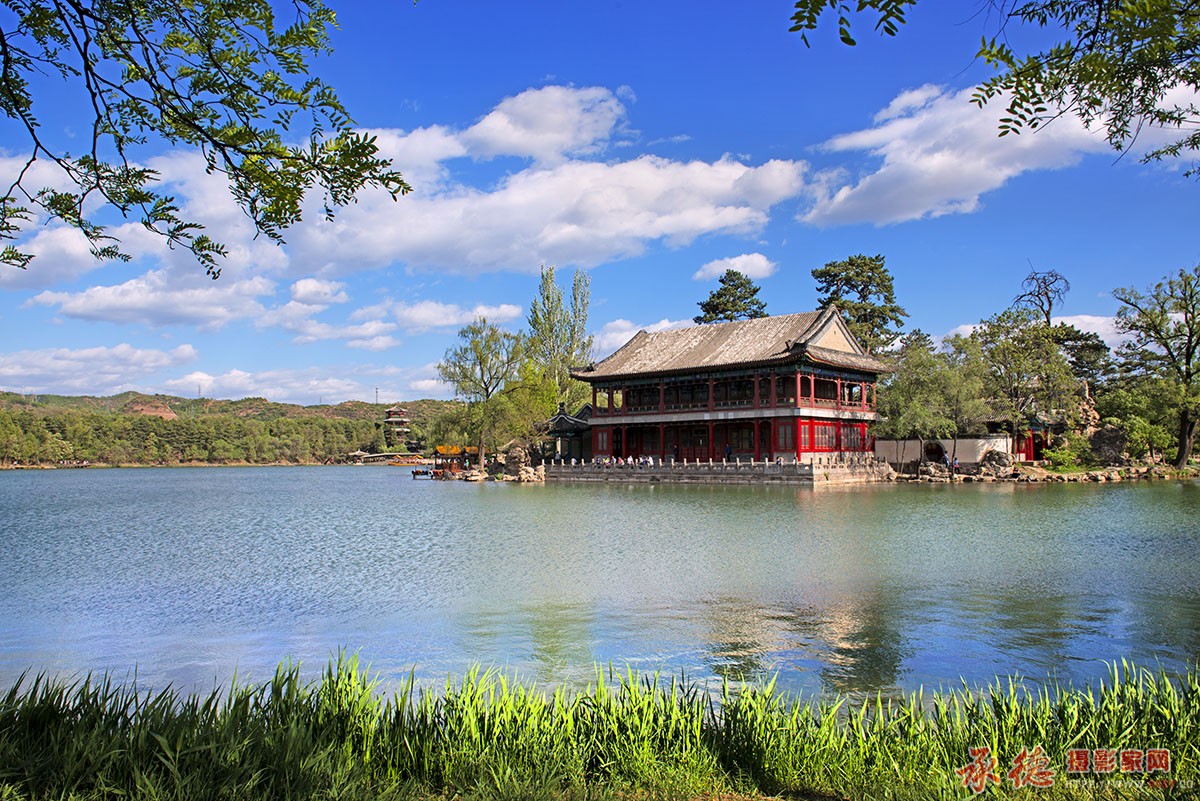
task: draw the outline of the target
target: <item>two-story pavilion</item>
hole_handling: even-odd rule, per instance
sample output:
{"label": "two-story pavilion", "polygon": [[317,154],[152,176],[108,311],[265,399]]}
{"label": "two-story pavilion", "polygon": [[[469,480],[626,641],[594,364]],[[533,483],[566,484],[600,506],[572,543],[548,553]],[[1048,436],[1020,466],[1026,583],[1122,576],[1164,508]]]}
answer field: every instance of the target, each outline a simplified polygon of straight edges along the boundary
{"label": "two-story pavilion", "polygon": [[867,428],[875,418],[875,386],[878,374],[889,371],[888,365],[864,352],[834,308],[824,310],[638,334],[604,361],[571,371],[574,378],[591,384],[593,391],[591,430],[593,454],[601,456],[719,460],[727,456],[755,460],[787,458],[810,463],[817,454],[870,452],[872,446]]}

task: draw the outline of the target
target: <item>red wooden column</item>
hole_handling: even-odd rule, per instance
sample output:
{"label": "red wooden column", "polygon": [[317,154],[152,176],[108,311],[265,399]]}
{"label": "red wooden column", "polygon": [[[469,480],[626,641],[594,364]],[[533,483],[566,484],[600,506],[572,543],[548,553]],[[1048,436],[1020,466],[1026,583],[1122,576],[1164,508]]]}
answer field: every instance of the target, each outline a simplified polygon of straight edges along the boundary
{"label": "red wooden column", "polygon": [[[837,396],[836,408],[842,408],[843,404],[843,386],[842,379],[838,378],[836,381],[836,398]],[[840,432],[840,425],[837,430]]]}
{"label": "red wooden column", "polygon": [[[757,409],[760,408],[760,383],[761,377],[759,373],[755,372],[753,375],[753,401],[752,399],[753,408]],[[757,435],[757,429],[756,431],[756,437]]]}
{"label": "red wooden column", "polygon": [[769,402],[772,409],[777,405],[777,386],[778,374],[771,372],[770,377]]}
{"label": "red wooden column", "polygon": [[659,400],[658,409],[660,413],[665,412],[665,380],[660,380],[659,387],[660,392],[659,395]]}
{"label": "red wooden column", "polygon": [[797,418],[795,423],[794,440],[795,453],[797,461],[800,461],[801,455],[801,444],[802,440],[801,435],[801,428],[804,424],[804,422],[801,418]]}
{"label": "red wooden column", "polygon": [[665,444],[665,424],[660,423],[658,427],[659,451],[660,462],[665,460],[666,451]]}
{"label": "red wooden column", "polygon": [[802,408],[801,376],[801,372],[798,368],[795,375],[795,404],[796,408]]}
{"label": "red wooden column", "polygon": [[711,378],[707,381],[708,397],[707,407],[711,412],[714,408],[715,398],[714,385],[715,387],[715,380]]}
{"label": "red wooden column", "polygon": [[592,406],[593,414],[595,414],[597,410],[597,387],[593,384],[591,388],[592,390]]}
{"label": "red wooden column", "polygon": [[[715,459],[715,450],[714,452],[715,445],[714,440],[715,430],[715,426],[714,422],[710,421],[708,423],[708,455],[710,460]],[[711,380],[710,382],[710,392],[711,390]],[[711,403],[711,394],[710,396],[710,405]]]}

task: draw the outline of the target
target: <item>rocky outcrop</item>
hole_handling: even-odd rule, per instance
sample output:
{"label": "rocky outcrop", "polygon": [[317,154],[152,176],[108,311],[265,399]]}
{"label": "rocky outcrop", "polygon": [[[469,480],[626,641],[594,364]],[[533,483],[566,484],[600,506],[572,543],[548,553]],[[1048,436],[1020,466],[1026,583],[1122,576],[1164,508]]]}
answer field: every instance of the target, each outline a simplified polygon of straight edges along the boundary
{"label": "rocky outcrop", "polygon": [[510,479],[519,477],[523,468],[528,468],[531,463],[528,453],[525,448],[519,445],[513,445],[502,457],[504,475]]}
{"label": "rocky outcrop", "polygon": [[1126,451],[1126,437],[1120,429],[1110,425],[1107,425],[1092,432],[1088,439],[1089,444],[1094,455],[1102,463],[1111,465],[1128,463],[1128,455]]}

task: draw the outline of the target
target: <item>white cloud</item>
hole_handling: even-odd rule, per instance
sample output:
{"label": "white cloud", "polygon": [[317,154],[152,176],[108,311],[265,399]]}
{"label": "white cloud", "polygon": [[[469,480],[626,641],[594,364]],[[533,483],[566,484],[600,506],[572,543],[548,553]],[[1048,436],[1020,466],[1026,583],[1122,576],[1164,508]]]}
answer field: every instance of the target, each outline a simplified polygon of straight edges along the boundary
{"label": "white cloud", "polygon": [[[261,272],[281,272],[289,265],[288,251],[265,236],[257,236],[251,222],[232,197],[226,178],[217,172],[209,172],[202,154],[189,150],[176,150],[148,161],[149,166],[159,171],[162,182],[160,189],[175,196],[180,205],[180,217],[205,225],[205,233],[226,246],[227,256],[217,261],[225,275],[251,275]],[[158,245],[162,266],[185,275],[204,274],[189,251],[180,248],[167,251],[161,238],[151,235]]]}
{"label": "white cloud", "polygon": [[292,300],[297,303],[309,306],[318,306],[323,308],[336,303],[346,303],[349,298],[343,290],[344,284],[332,281],[327,281],[311,278],[306,278],[294,282],[290,288]]}
{"label": "white cloud", "polygon": [[34,256],[34,260],[23,270],[0,264],[0,289],[22,289],[43,288],[72,280],[100,266],[101,262],[92,256],[86,237],[76,229],[55,225],[39,231],[19,245],[19,249]]}
{"label": "white cloud", "polygon": [[[286,327],[297,334],[292,341],[300,345],[320,341],[340,339],[350,340],[369,350],[380,350],[398,343],[385,335],[397,328],[396,324],[377,320],[354,325],[334,325],[310,319],[307,319]],[[371,348],[363,345],[367,342],[372,342]]]}
{"label": "white cloud", "polygon": [[510,175],[491,191],[453,185],[431,195],[410,195],[395,203],[377,193],[368,193],[331,222],[321,220],[297,231],[293,258],[296,269],[327,274],[365,269],[399,260],[411,266],[463,273],[504,270],[536,273],[542,263],[590,266],[643,253],[652,242],[681,247],[706,234],[749,234],[764,228],[772,205],[801,193],[807,168],[803,162],[773,161],[754,167],[726,157],[714,162],[681,162],[645,155],[633,160],[611,164],[573,160],[545,169],[529,169]]}
{"label": "white cloud", "polygon": [[[1122,333],[1117,330],[1114,316],[1079,314],[1081,315],[1055,316],[1051,318],[1052,323],[1056,325],[1060,323],[1073,326],[1082,331],[1096,333],[1111,349],[1115,349],[1129,339],[1128,335]],[[963,324],[956,327],[939,337],[935,337],[935,344],[939,345],[947,339],[954,335],[969,336],[978,328],[980,324]]]}
{"label": "white cloud", "polygon": [[[969,337],[980,325],[976,323],[974,324],[962,324],[939,336],[932,337],[935,348],[940,348],[946,340],[952,337],[957,336]],[[893,345],[893,349],[899,347],[899,339]]]}
{"label": "white cloud", "polygon": [[595,350],[597,359],[606,357],[626,343],[642,329],[650,333],[664,330],[682,328],[694,325],[692,320],[682,320],[672,321],[665,318],[655,323],[647,325],[637,325],[626,319],[618,319],[605,324],[599,333],[595,337]]}
{"label": "white cloud", "polygon": [[380,352],[398,346],[401,341],[389,335],[379,335],[366,338],[359,338],[349,339],[346,343],[348,347],[365,350],[373,352]]}
{"label": "white cloud", "polygon": [[162,383],[163,391],[190,396],[199,388],[204,396],[221,398],[265,397],[273,401],[308,405],[356,400],[374,401],[377,389],[379,398],[388,402],[426,397],[452,397],[452,391],[429,377],[436,372],[436,365],[424,365],[420,367],[383,370],[369,367],[280,369],[255,372],[233,369],[220,374],[196,371]]}
{"label": "white cloud", "polygon": [[[606,163],[594,159],[626,131],[626,102],[632,102],[632,92],[598,87],[545,86],[504,99],[465,131],[438,125],[411,131],[372,129],[382,155],[393,158],[416,187],[413,193],[396,200],[382,190],[366,190],[330,222],[321,214],[319,193],[307,201],[304,220],[287,232],[288,246],[281,248],[256,232],[233,200],[223,176],[206,173],[204,159],[194,152],[175,151],[147,162],[162,175],[162,188],[178,198],[182,216],[199,222],[227,247],[222,280],[282,275],[328,285],[296,283],[292,301],[320,305],[339,302],[338,276],[398,263],[410,268],[465,274],[492,271],[536,273],[542,263],[586,267],[638,255],[656,243],[677,248],[709,234],[751,235],[765,228],[771,207],[804,192],[807,163],[780,159],[757,165],[727,155],[714,161],[686,162],[647,155]],[[135,259],[153,259],[153,270],[188,277],[203,275],[187,250],[168,250],[162,240],[132,223],[120,230],[132,242]],[[54,246],[72,253],[35,277],[32,272],[5,279],[14,286],[51,288],[94,267],[77,241],[63,240]],[[512,170],[490,187],[470,184],[468,160],[499,156],[530,159],[528,167]],[[161,324],[165,315],[143,314]],[[94,292],[88,301],[94,306],[101,300]]]}
{"label": "white cloud", "polygon": [[996,101],[980,110],[969,101],[973,88],[956,92],[925,86],[900,95],[876,116],[874,127],[838,136],[825,143],[824,148],[835,153],[862,152],[883,162],[859,180],[847,182],[844,170],[833,170],[820,176],[813,189],[815,203],[802,219],[820,225],[871,223],[878,225],[977,210],[981,195],[1028,171],[1063,168],[1077,163],[1084,154],[1108,151],[1103,135],[1087,130],[1074,118],[1067,115],[1037,130],[999,138],[996,125],[1004,106]]}
{"label": "white cloud", "polygon": [[436,190],[449,174],[442,162],[467,155],[467,148],[452,129],[438,125],[407,132],[395,129],[372,129],[367,132],[374,137],[381,156],[391,159],[394,164],[402,167],[404,177],[415,189],[418,195],[424,195]]}
{"label": "white cloud", "polygon": [[445,382],[438,379],[427,378],[413,380],[408,383],[409,389],[419,393],[427,393],[427,397],[434,397],[447,398],[452,397],[454,393],[453,386]]}
{"label": "white cloud", "polygon": [[625,119],[625,107],[610,90],[602,87],[577,88],[562,86],[548,86],[537,89],[530,89],[503,100],[493,110],[459,137],[473,156],[489,157],[507,155],[528,157],[540,162],[555,163],[570,155],[592,154],[601,151],[613,133]]}
{"label": "white cloud", "polygon": [[[227,257],[217,260],[220,269],[245,274],[263,270],[280,270],[288,264],[286,252],[265,237],[255,238],[254,228],[233,199],[224,176],[208,172],[202,155],[193,151],[177,150],[149,159],[144,166],[157,170],[160,183],[153,188],[172,197],[179,206],[179,217],[205,226],[205,233],[226,245]],[[60,224],[43,225],[45,215],[38,215],[15,244],[18,248],[36,256],[28,270],[0,270],[0,288],[45,288],[70,281],[105,264],[92,258],[86,239],[78,231]],[[204,275],[191,252],[181,247],[171,248],[164,237],[145,228],[133,214],[130,220],[109,224],[116,211],[110,207],[105,212],[101,196],[95,192],[85,205],[85,212],[106,223],[106,234],[113,237],[123,253],[136,262],[151,258],[158,270],[176,271],[183,275]],[[44,161],[36,162],[22,183],[28,188],[52,187],[68,190],[77,190],[56,165]],[[0,157],[0,176],[13,175],[25,159],[16,157]]]}
{"label": "white cloud", "polygon": [[522,307],[510,304],[492,306],[480,304],[470,308],[427,300],[411,304],[398,302],[391,305],[391,311],[402,327],[411,332],[419,332],[435,328],[455,327],[468,324],[481,317],[487,318],[490,323],[499,324],[519,318],[522,313]]}
{"label": "white cloud", "polygon": [[162,370],[177,367],[194,360],[198,354],[191,344],[181,345],[169,351],[136,348],[126,343],[115,346],[74,349],[61,348],[21,351],[0,355],[0,384],[13,390],[45,393],[109,395],[136,388],[135,381]]}
{"label": "white cloud", "polygon": [[712,261],[703,265],[692,277],[696,280],[707,280],[721,276],[728,270],[734,270],[754,279],[760,279],[775,274],[778,265],[759,253],[751,253]]}
{"label": "white cloud", "polygon": [[188,396],[199,388],[204,396],[237,399],[248,397],[264,397],[273,401],[308,405],[324,402],[334,403],[353,398],[365,400],[373,397],[370,390],[352,378],[325,374],[318,368],[294,370],[273,370],[254,373],[233,369],[217,376],[198,370],[177,379],[167,381],[162,384],[167,391]]}
{"label": "white cloud", "polygon": [[112,286],[95,286],[78,293],[44,291],[27,302],[31,305],[57,306],[61,314],[74,318],[107,322],[156,326],[179,325],[195,325],[203,329],[217,329],[232,321],[258,316],[264,313],[264,307],[254,298],[274,293],[275,286],[272,282],[260,276],[236,281],[226,279],[212,281],[200,275],[170,275],[165,270],[155,270],[121,284]]}
{"label": "white cloud", "polygon": [[1129,340],[1130,336],[1117,330],[1114,316],[1090,315],[1083,315],[1055,316],[1051,318],[1054,324],[1062,323],[1073,326],[1082,331],[1096,333],[1111,349],[1115,349],[1125,342]]}

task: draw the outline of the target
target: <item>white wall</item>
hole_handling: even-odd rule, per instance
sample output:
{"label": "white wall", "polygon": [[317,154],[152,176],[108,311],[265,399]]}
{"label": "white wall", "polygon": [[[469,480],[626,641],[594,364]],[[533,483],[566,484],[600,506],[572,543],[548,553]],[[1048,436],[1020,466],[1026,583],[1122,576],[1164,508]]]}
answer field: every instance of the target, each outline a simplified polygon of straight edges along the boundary
{"label": "white wall", "polygon": [[[926,440],[926,442],[938,442],[952,459],[956,457],[962,465],[979,463],[989,449],[1011,454],[1011,436],[1007,434],[995,434],[977,437],[961,438],[957,439],[957,450],[953,439]],[[875,444],[875,456],[884,459],[893,465],[920,459],[922,454],[922,445],[918,439],[902,440],[894,440],[876,439]]]}

